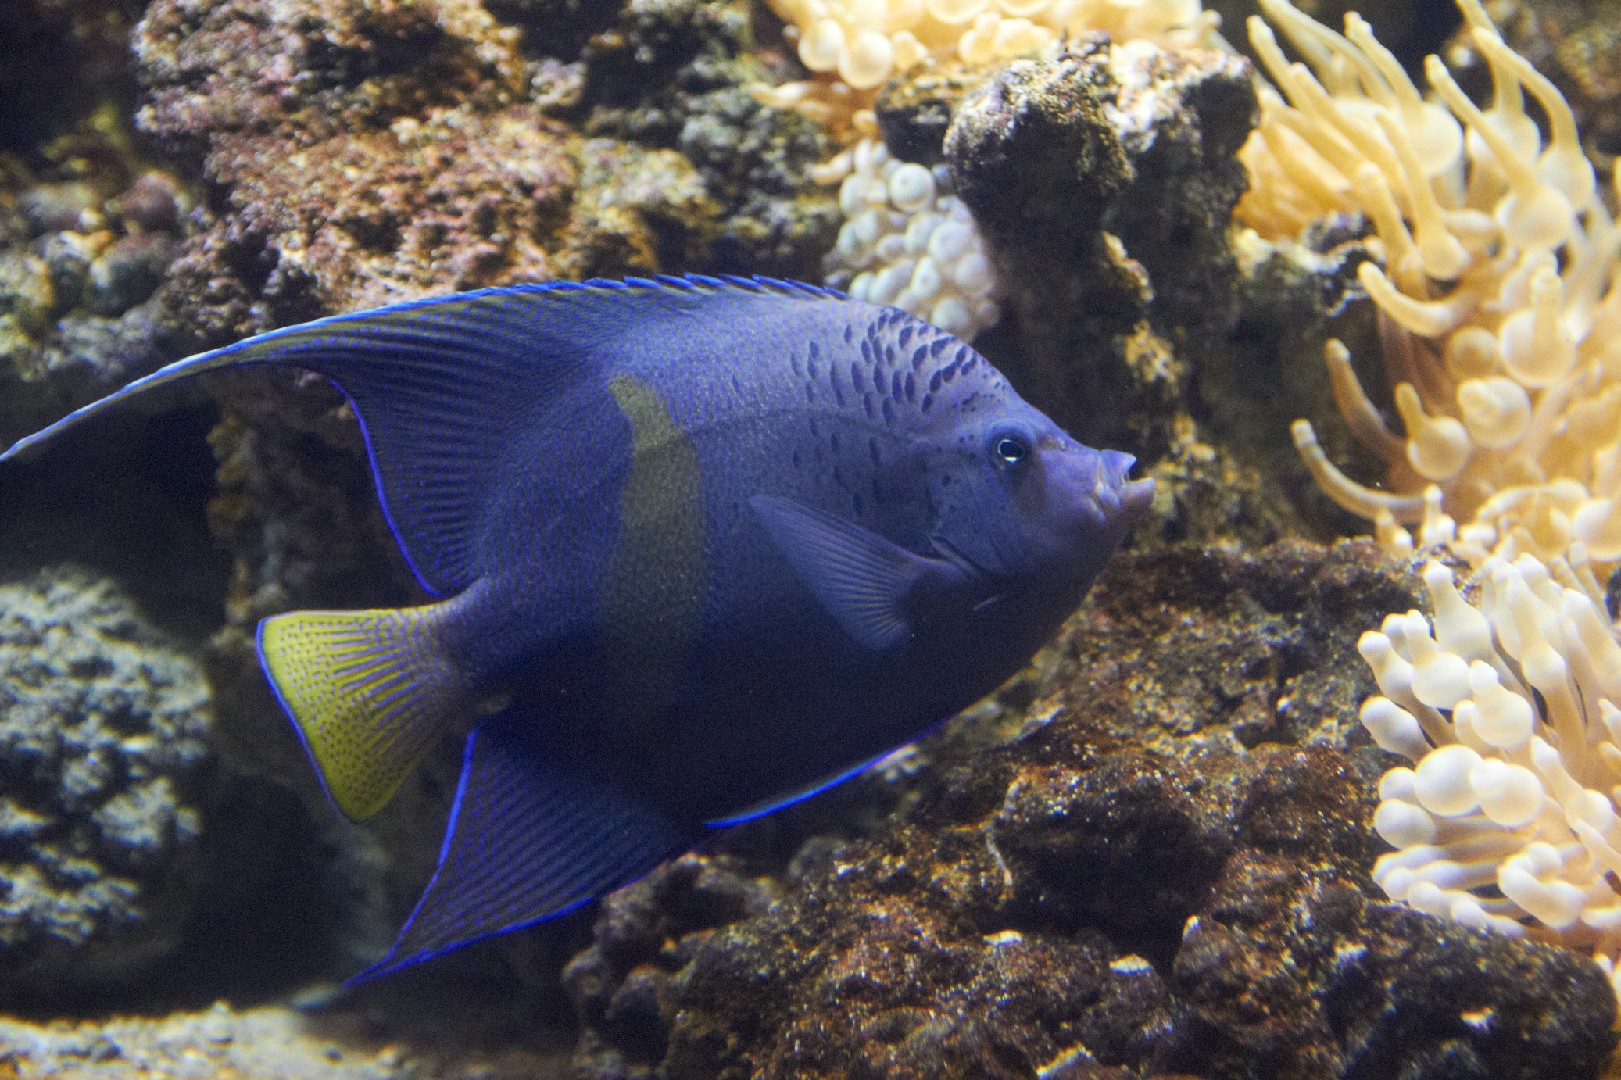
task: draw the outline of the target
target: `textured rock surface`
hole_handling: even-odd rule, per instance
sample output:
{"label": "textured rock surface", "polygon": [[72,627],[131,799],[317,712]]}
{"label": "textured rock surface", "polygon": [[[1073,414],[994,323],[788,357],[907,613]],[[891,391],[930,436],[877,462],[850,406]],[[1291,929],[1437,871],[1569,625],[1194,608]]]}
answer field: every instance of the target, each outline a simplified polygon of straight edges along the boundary
{"label": "textured rock surface", "polygon": [[170,326],[154,295],[179,247],[187,198],[171,174],[145,166],[106,141],[88,137],[61,150],[64,160],[45,167],[44,176],[67,177],[88,169],[89,179],[38,179],[19,163],[11,170],[0,168],[0,440],[7,443],[158,365],[170,343]]}
{"label": "textured rock surface", "polygon": [[[175,152],[199,162],[217,186],[210,230],[189,246],[170,298],[207,342],[332,311],[358,309],[436,292],[508,282],[696,268],[708,264],[716,238],[730,238],[722,269],[778,269],[814,236],[817,210],[802,224],[791,206],[824,145],[804,120],[758,107],[740,88],[765,72],[740,56],[747,35],[747,11],[737,4],[633,3],[582,44],[579,59],[532,58],[552,9],[457,0],[398,5],[258,0],[213,4],[158,0],[139,26],[135,46],[152,100],[141,114],[142,126]],[[588,142],[548,112],[583,119]],[[205,322],[196,321],[205,302],[216,309]]]}
{"label": "textured rock surface", "polygon": [[0,587],[0,993],[61,993],[83,985],[123,983],[146,972],[176,946],[197,889],[195,843],[201,824],[194,797],[212,711],[209,693],[197,664],[164,643],[112,584],[70,567],[57,567],[27,582]]}
{"label": "textured rock surface", "polygon": [[117,115],[131,110],[136,92],[126,56],[127,34],[144,6],[144,0],[13,0],[0,7],[0,151],[32,156],[58,139],[93,127],[118,124]]}
{"label": "textured rock surface", "polygon": [[[947,76],[923,76],[925,93],[888,90],[879,107],[899,113],[888,127],[903,127],[908,99],[926,114],[953,110],[943,146],[963,197],[990,238],[1008,283],[1006,325],[981,343],[1029,398],[1091,444],[1127,447],[1148,461],[1159,461],[1166,534],[1206,539],[1237,536],[1261,544],[1300,526],[1291,509],[1312,490],[1286,436],[1297,403],[1328,397],[1319,357],[1326,316],[1342,307],[1355,273],[1348,254],[1298,262],[1243,257],[1234,247],[1230,213],[1248,182],[1235,156],[1255,122],[1257,104],[1249,67],[1239,56],[1212,50],[1165,51],[1143,41],[1117,44],[1084,35],[1056,60],[1015,61],[978,86],[959,91]],[[1278,388],[1275,394],[1252,393],[1261,381]]]}
{"label": "textured rock surface", "polygon": [[403,1047],[360,1015],[309,1016],[281,1007],[234,1009],[222,1002],[206,1010],[177,1012],[163,1018],[117,1017],[102,1021],[36,1023],[0,1018],[0,1074],[24,1080],[61,1077],[86,1080],[296,1080],[527,1080],[558,1075],[558,1054],[530,1046],[474,1052]]}
{"label": "textured rock surface", "polygon": [[834,193],[809,181],[812,168],[833,152],[822,130],[795,112],[768,108],[755,100],[749,89],[756,84],[781,81],[785,74],[781,60],[755,50],[754,8],[737,0],[629,0],[609,27],[592,38],[580,54],[583,131],[677,151],[697,169],[716,212],[708,253],[709,266],[716,271],[762,273],[815,280],[821,256],[831,245],[838,224]]}
{"label": "textured rock surface", "polygon": [[[1003,692],[999,710],[950,728],[914,805],[866,841],[814,841],[801,851],[770,907],[753,914],[744,903],[720,928],[664,911],[681,892],[645,883],[610,902],[598,926],[598,945],[572,965],[594,975],[579,1009],[589,1030],[575,1062],[584,1076],[1027,1076],[1050,1066],[1053,1075],[1350,1076],[1597,1076],[1610,1049],[1614,1002],[1601,971],[1572,953],[1483,935],[1374,902],[1368,873],[1377,843],[1369,828],[1381,755],[1352,733],[1355,705],[1370,687],[1350,658],[1358,628],[1377,613],[1416,603],[1410,580],[1359,543],[1328,550],[1291,542],[1252,556],[1185,548],[1117,558],[1091,601],[1035,670]],[[1008,745],[967,756],[985,722],[1019,735]],[[629,935],[649,962],[605,965],[600,958]]]}
{"label": "textured rock surface", "polygon": [[1166,53],[1144,42],[1110,46],[1106,38],[1084,38],[1057,61],[1015,61],[960,104],[944,142],[961,194],[1007,264],[1014,284],[1007,301],[1024,338],[1030,393],[1086,409],[1087,415],[1066,417],[1100,445],[1120,444],[1124,438],[1159,453],[1172,442],[1166,426],[1184,392],[1182,366],[1154,363],[1132,339],[1184,330],[1185,338],[1160,345],[1162,352],[1202,336],[1224,336],[1232,321],[1234,264],[1227,247],[1227,222],[1246,181],[1234,155],[1253,124],[1255,100],[1246,65],[1231,55],[1210,51]]}

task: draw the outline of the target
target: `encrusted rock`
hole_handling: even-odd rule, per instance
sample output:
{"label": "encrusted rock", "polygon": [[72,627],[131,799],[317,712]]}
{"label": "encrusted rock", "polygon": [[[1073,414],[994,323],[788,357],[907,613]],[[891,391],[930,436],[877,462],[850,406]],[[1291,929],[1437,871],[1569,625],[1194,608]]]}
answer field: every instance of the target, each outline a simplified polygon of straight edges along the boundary
{"label": "encrusted rock", "polygon": [[0,994],[55,994],[119,984],[141,974],[174,949],[197,890],[195,844],[201,823],[193,797],[212,715],[209,690],[196,663],[164,642],[111,584],[74,567],[57,567],[24,583],[0,587]]}
{"label": "encrusted rock", "polygon": [[[1251,71],[1241,56],[1213,49],[1164,50],[1151,43],[1082,35],[1055,59],[1014,61],[952,103],[951,95],[912,93],[932,109],[938,97],[955,111],[943,145],[961,194],[996,252],[1004,283],[1005,324],[982,344],[1027,397],[1091,445],[1121,446],[1164,466],[1159,474],[1167,535],[1199,539],[1225,537],[1264,543],[1298,527],[1294,506],[1310,487],[1287,435],[1292,401],[1328,396],[1320,362],[1299,363],[1300,352],[1320,349],[1326,316],[1340,308],[1355,280],[1354,258],[1287,275],[1233,248],[1232,212],[1248,181],[1236,155],[1256,121],[1257,103]],[[905,87],[890,87],[879,102],[893,110],[909,99]],[[1276,396],[1253,393],[1262,382],[1289,388]]]}
{"label": "encrusted rock", "polygon": [[963,198],[1007,265],[1008,305],[1017,319],[1027,356],[1015,367],[1037,400],[1062,402],[1073,430],[1100,445],[1130,444],[1159,453],[1172,441],[1164,426],[1186,396],[1180,365],[1154,371],[1134,370],[1125,357],[1125,341],[1147,328],[1180,351],[1231,326],[1233,259],[1226,240],[1231,211],[1245,184],[1235,153],[1254,122],[1255,96],[1247,67],[1240,58],[1211,50],[1164,51],[1146,41],[1113,44],[1104,36],[1083,37],[1055,61],[1014,61],[960,103],[944,145]]}
{"label": "encrusted rock", "polygon": [[1188,926],[1169,978],[1178,1013],[1160,1064],[1169,1071],[1205,1076],[1253,1076],[1257,1061],[1270,1063],[1269,1075],[1285,1078],[1356,1075],[1425,1078],[1479,1077],[1532,1079],[1601,1076],[1612,1048],[1613,996],[1604,992],[1602,971],[1576,954],[1545,946],[1533,946],[1374,901],[1347,882],[1323,875],[1304,859],[1245,851],[1227,863],[1202,914]]}
{"label": "encrusted rock", "polygon": [[8,442],[154,367],[171,352],[172,333],[154,296],[177,252],[187,200],[172,176],[137,164],[112,145],[85,146],[86,156],[111,158],[117,165],[97,173],[96,181],[42,181],[21,170],[0,174],[0,442]]}
{"label": "encrusted rock", "polygon": [[[862,1075],[936,1077],[1196,1075],[1206,1077],[1381,1075],[1543,1075],[1596,1076],[1613,1043],[1614,1000],[1602,971],[1576,954],[1467,931],[1379,903],[1368,873],[1378,845],[1369,827],[1383,754],[1368,747],[1353,717],[1371,682],[1354,661],[1356,630],[1383,611],[1416,604],[1414,584],[1364,542],[1325,549],[1296,541],[1250,555],[1191,547],[1116,558],[1089,602],[1034,669],[924,750],[934,760],[911,806],[865,841],[812,840],[801,852],[769,908],[731,911],[718,929],[670,915],[669,891],[645,883],[609,900],[596,947],[572,966],[587,1032],[575,1060],[579,1075],[658,1077]],[[604,926],[635,925],[633,961],[607,965]],[[986,750],[991,731],[1013,740]]]}

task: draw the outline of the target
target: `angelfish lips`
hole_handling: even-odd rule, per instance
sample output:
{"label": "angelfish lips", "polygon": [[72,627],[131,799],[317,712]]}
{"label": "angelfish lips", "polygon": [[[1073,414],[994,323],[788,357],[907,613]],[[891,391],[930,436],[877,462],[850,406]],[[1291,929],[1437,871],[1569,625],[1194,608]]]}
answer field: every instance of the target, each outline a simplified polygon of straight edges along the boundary
{"label": "angelfish lips", "polygon": [[1155,492],[1155,482],[1151,479],[1130,480],[1129,472],[1135,461],[1134,456],[1122,452],[1105,450],[1097,452],[1093,483],[1085,498],[1089,508],[1104,524],[1118,528],[1128,527],[1145,515],[1152,503]]}

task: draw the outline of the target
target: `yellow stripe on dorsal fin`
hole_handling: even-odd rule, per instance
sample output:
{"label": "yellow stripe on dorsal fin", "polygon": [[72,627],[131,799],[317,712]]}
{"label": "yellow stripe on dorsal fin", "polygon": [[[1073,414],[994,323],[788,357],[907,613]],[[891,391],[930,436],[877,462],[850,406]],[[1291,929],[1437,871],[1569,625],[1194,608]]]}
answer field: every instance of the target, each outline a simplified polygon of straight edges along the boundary
{"label": "yellow stripe on dorsal fin", "polygon": [[295,612],[268,618],[259,624],[258,645],[262,667],[310,753],[328,794],[347,817],[361,821],[379,812],[436,740],[466,713],[466,696],[437,639],[442,604],[418,608]]}

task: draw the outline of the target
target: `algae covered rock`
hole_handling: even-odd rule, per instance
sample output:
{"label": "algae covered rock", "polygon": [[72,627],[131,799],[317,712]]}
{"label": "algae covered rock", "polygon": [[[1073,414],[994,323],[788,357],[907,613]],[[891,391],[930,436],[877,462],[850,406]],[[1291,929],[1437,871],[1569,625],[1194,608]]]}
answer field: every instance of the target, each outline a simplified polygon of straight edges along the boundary
{"label": "algae covered rock", "polygon": [[146,971],[175,947],[196,890],[193,857],[201,823],[194,792],[205,760],[212,707],[208,688],[196,663],[163,641],[112,584],[71,567],[60,567],[18,584],[0,586],[0,994],[57,993],[127,981]]}
{"label": "algae covered rock", "polygon": [[1234,323],[1234,260],[1228,245],[1228,224],[1246,180],[1235,154],[1255,122],[1256,100],[1247,65],[1236,56],[1212,50],[1165,51],[1147,42],[1116,43],[1087,37],[1054,61],[1014,61],[959,103],[943,145],[962,197],[1008,267],[1009,303],[1028,354],[1020,370],[1036,398],[1085,406],[1087,414],[1068,417],[1077,435],[1101,445],[1133,444],[1158,451],[1172,440],[1165,426],[1184,392],[1180,373],[1129,363],[1124,342],[1147,328],[1198,365],[1201,339],[1220,340]]}
{"label": "algae covered rock", "polygon": [[112,164],[94,174],[95,181],[41,178],[19,164],[0,170],[0,441],[8,442],[154,368],[172,354],[172,326],[156,295],[179,249],[189,197],[173,174],[139,163],[114,146],[89,140],[68,153],[66,165],[43,170],[45,176],[70,174],[87,159],[108,159]]}
{"label": "algae covered rock", "polygon": [[[874,1075],[903,1077],[1100,1076],[1597,1076],[1613,1045],[1614,998],[1600,969],[1568,951],[1481,934],[1380,903],[1368,873],[1379,845],[1369,827],[1383,754],[1368,746],[1353,717],[1371,681],[1354,663],[1356,630],[1377,613],[1417,603],[1415,583],[1365,543],[1326,548],[1292,541],[1252,554],[1185,546],[1120,556],[1052,648],[989,709],[951,724],[905,809],[866,838],[811,840],[762,911],[738,905],[721,925],[681,919],[671,891],[637,887],[638,925],[657,928],[663,945],[640,950],[655,968],[603,965],[621,896],[609,898],[594,947],[574,964],[596,974],[588,1002],[639,1001],[637,1009],[581,1008],[587,1032],[575,1061],[581,1075],[668,1077]],[[1013,739],[990,749],[967,727],[988,725]]]}

